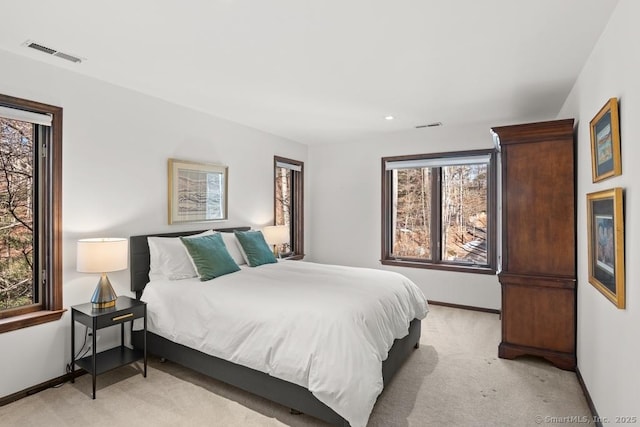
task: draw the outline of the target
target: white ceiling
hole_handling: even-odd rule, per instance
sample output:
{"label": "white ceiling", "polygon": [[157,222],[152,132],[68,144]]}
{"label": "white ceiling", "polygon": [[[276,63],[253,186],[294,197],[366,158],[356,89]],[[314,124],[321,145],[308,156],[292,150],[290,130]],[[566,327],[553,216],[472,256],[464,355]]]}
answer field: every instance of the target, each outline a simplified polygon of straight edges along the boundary
{"label": "white ceiling", "polygon": [[[114,0],[99,2],[80,0],[3,0],[0,48],[177,103],[306,144],[343,142],[440,121],[446,126],[477,123],[499,125],[555,118],[618,0],[170,0]],[[87,59],[77,65],[21,46],[27,39]],[[384,119],[387,114],[397,117],[392,122]]]}

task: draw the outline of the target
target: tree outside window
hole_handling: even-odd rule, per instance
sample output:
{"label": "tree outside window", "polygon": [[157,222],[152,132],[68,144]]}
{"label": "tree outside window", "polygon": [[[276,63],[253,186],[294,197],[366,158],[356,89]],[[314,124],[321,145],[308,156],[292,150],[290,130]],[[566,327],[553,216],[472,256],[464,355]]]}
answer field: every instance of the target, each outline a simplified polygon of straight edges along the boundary
{"label": "tree outside window", "polygon": [[37,301],[37,291],[34,287],[33,272],[33,247],[34,211],[33,179],[34,163],[34,124],[27,122],[0,118],[0,282],[0,310],[30,305]]}

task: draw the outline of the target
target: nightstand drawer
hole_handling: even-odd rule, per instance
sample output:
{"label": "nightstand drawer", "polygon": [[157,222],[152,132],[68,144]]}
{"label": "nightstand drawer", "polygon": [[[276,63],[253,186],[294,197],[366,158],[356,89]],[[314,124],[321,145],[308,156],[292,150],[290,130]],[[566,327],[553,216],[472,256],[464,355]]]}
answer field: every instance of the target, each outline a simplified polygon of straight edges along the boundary
{"label": "nightstand drawer", "polygon": [[97,323],[96,329],[98,329],[114,325],[117,325],[121,323],[131,321],[135,319],[144,317],[145,310],[145,306],[143,304],[142,306],[132,307],[125,310],[116,311],[107,315],[100,316],[96,319]]}

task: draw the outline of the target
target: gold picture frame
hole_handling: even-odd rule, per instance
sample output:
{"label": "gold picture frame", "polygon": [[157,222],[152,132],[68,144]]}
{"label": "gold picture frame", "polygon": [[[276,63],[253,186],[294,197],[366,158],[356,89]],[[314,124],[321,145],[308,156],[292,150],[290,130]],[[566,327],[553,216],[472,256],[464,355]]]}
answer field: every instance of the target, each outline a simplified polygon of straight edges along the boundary
{"label": "gold picture frame", "polygon": [[618,103],[617,98],[610,98],[597,114],[590,122],[591,151],[592,167],[592,178],[593,182],[597,182],[613,176],[622,175],[621,164],[620,133]]}
{"label": "gold picture frame", "polygon": [[219,221],[228,220],[228,167],[222,165],[202,163],[173,159],[168,159],[168,224],[196,222]]}
{"label": "gold picture frame", "polygon": [[625,279],[624,256],[623,191],[620,187],[587,194],[588,248],[589,264],[589,282],[597,289],[619,309],[625,309]]}

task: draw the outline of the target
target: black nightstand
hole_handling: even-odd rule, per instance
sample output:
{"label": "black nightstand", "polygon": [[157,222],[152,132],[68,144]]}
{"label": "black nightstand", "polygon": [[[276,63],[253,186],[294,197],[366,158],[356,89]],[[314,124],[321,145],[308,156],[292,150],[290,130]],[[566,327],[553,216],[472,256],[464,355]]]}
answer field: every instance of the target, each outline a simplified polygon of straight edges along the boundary
{"label": "black nightstand", "polygon": [[[100,309],[93,309],[91,302],[71,307],[71,353],[72,357],[71,368],[72,379],[76,364],[92,375],[92,396],[95,400],[96,392],[96,376],[107,371],[144,359],[143,375],[146,379],[147,369],[146,334],[147,328],[146,303],[123,295],[117,298],[115,307]],[[111,326],[121,324],[121,345],[114,348],[96,353],[96,330]],[[132,349],[124,345],[124,324],[138,318],[144,318],[144,329],[143,350]],[[92,332],[91,355],[75,361],[75,325],[76,321],[90,328]]]}

